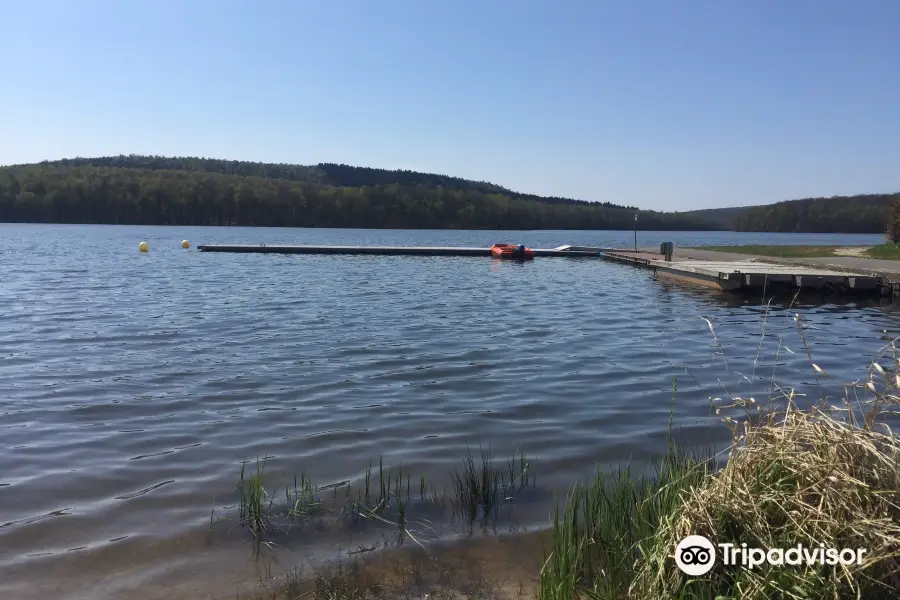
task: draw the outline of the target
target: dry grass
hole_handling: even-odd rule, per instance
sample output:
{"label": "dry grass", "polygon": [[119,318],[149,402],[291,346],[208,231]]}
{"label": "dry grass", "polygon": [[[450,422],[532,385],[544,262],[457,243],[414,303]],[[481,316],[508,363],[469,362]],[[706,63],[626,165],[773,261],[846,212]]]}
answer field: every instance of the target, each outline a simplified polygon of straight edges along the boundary
{"label": "dry grass", "polygon": [[[701,485],[685,489],[679,508],[662,521],[628,594],[634,598],[679,598],[897,598],[900,585],[900,441],[886,425],[900,402],[900,365],[894,344],[888,345],[873,362],[864,381],[847,385],[845,399],[836,403],[822,400],[802,410],[793,391],[783,392],[781,408],[762,407],[754,401],[735,402],[744,412],[744,418],[723,417],[734,438],[725,469],[706,478]],[[703,577],[690,578],[675,568],[673,552],[678,542],[688,535],[703,535],[715,543],[747,544],[747,548],[786,549],[802,544],[806,548],[866,549],[862,565],[821,564],[738,566],[721,564],[721,552],[713,570]],[[818,377],[828,378],[824,370],[811,361],[811,368]]]}
{"label": "dry grass", "polygon": [[[689,535],[704,535],[715,543],[745,543],[752,548],[790,548],[802,543],[805,547],[863,548],[868,551],[861,566],[760,566],[754,569],[719,565],[698,585],[725,597],[756,598],[894,598],[900,588],[897,558],[900,553],[900,478],[897,441],[893,436],[848,424],[815,409],[804,411],[792,408],[778,421],[770,420],[761,425],[744,424],[741,442],[734,448],[725,468],[700,486],[686,491],[679,510],[663,521],[650,554],[671,554],[678,541]],[[646,562],[632,587],[632,597],[645,598],[677,597],[690,579],[675,569],[671,561],[657,564]]]}

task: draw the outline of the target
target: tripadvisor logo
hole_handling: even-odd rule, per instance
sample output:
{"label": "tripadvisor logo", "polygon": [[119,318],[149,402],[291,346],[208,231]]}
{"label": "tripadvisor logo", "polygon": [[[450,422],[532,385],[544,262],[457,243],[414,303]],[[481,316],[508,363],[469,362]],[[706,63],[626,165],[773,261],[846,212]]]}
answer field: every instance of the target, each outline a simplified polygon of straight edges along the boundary
{"label": "tripadvisor logo", "polygon": [[855,549],[849,548],[840,549],[826,547],[823,543],[816,547],[806,547],[801,544],[788,548],[774,548],[766,550],[759,548],[751,548],[746,544],[722,543],[715,545],[705,536],[690,535],[681,540],[676,547],[674,556],[676,564],[681,571],[690,576],[701,576],[711,571],[718,557],[724,566],[738,566],[750,569],[766,564],[777,566],[787,565],[791,566],[810,565],[836,566],[861,565],[867,549],[859,548]]}
{"label": "tripadvisor logo", "polygon": [[713,568],[716,557],[714,544],[705,536],[692,535],[686,537],[679,542],[675,551],[675,561],[680,570],[689,576],[700,576],[705,574]]}

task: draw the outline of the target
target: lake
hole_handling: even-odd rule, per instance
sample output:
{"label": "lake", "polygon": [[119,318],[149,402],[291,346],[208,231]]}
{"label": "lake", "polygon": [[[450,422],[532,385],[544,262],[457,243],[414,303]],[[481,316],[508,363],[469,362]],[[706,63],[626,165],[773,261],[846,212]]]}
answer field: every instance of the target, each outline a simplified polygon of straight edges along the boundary
{"label": "lake", "polygon": [[[240,462],[268,455],[266,476],[282,488],[301,469],[321,484],[361,479],[369,462],[383,460],[443,487],[469,447],[489,446],[500,460],[522,447],[538,478],[530,502],[515,520],[518,528],[545,526],[553,497],[596,466],[646,460],[666,443],[676,377],[675,413],[681,436],[699,442],[726,443],[727,433],[710,409],[710,397],[731,393],[764,394],[774,368],[778,379],[805,389],[816,383],[791,315],[802,312],[813,357],[838,383],[861,378],[874,352],[899,334],[900,319],[892,309],[875,304],[773,306],[761,338],[762,298],[742,298],[656,281],[649,272],[597,260],[540,259],[522,265],[485,258],[294,256],[204,253],[180,249],[180,242],[209,243],[436,245],[483,246],[505,241],[546,248],[562,245],[631,246],[631,231],[428,231],[24,225],[0,226],[0,441],[6,461],[0,475],[0,596],[8,598],[131,598],[231,596],[257,576],[247,534],[233,526]],[[637,232],[640,245],[797,244],[878,244],[882,236],[695,232]],[[320,534],[289,539],[278,552],[278,569],[328,556],[355,540]],[[730,371],[718,355],[703,316],[714,322]],[[147,255],[136,250],[141,239],[151,244]]]}

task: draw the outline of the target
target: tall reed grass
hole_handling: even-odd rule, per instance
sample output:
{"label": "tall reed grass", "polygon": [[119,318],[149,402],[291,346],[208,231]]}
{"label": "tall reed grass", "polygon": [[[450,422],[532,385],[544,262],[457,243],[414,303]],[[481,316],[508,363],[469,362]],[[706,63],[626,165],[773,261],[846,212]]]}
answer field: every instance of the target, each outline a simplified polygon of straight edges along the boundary
{"label": "tall reed grass", "polygon": [[665,519],[681,506],[683,490],[701,484],[710,472],[710,458],[707,453],[687,451],[672,444],[650,474],[637,475],[628,467],[622,467],[607,476],[599,469],[591,481],[574,484],[561,509],[557,504],[551,520],[552,534],[548,555],[541,573],[539,595],[542,600],[572,600],[583,595],[592,598],[620,598],[628,596],[629,589],[644,561],[664,562],[665,555],[658,554],[652,546],[654,535]]}
{"label": "tall reed grass", "polygon": [[480,461],[477,462],[469,448],[461,469],[452,472],[454,503],[458,514],[464,515],[471,522],[478,520],[485,522],[493,516],[496,517],[499,509],[503,504],[512,501],[518,493],[527,487],[531,482],[534,486],[534,478],[524,453],[518,451],[508,462],[505,469],[493,467],[491,450],[481,448],[480,453]]}

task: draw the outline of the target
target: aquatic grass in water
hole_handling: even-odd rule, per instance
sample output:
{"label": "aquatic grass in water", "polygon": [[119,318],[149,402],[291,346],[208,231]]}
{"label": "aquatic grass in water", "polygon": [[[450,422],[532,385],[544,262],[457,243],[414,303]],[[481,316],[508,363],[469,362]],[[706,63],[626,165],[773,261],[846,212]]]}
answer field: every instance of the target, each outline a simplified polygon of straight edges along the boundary
{"label": "aquatic grass in water", "polygon": [[328,518],[346,522],[358,523],[364,519],[391,526],[414,541],[420,543],[410,528],[414,523],[417,510],[430,506],[444,511],[449,504],[453,509],[453,516],[465,518],[469,523],[497,516],[501,507],[511,505],[520,491],[536,482],[525,454],[517,451],[504,468],[493,467],[490,451],[482,450],[479,464],[469,450],[461,468],[451,472],[452,493],[438,493],[434,485],[428,486],[424,476],[420,476],[418,500],[413,494],[413,474],[384,464],[383,458],[379,458],[376,482],[374,464],[370,463],[365,470],[361,489],[352,490],[349,480],[318,487],[303,470],[294,476],[293,482],[284,487],[284,504],[276,503],[263,486],[265,459],[258,460],[255,474],[248,478],[246,463],[242,463],[240,478],[237,486],[240,496],[239,524],[248,528],[259,543],[266,534],[284,533],[315,518]]}
{"label": "aquatic grass in water", "polygon": [[[289,507],[287,512],[288,516],[297,521],[301,522],[305,519],[319,514],[323,505],[315,496],[316,488],[305,472],[300,472],[298,481],[297,475],[294,476],[293,491],[288,485],[285,490],[286,504]],[[333,489],[337,492],[337,485]]]}
{"label": "aquatic grass in water", "polygon": [[484,521],[497,514],[497,509],[504,503],[512,501],[517,493],[526,487],[532,479],[530,473],[529,465],[523,452],[518,451],[508,463],[506,471],[494,467],[490,450],[480,449],[480,464],[476,462],[471,450],[467,448],[467,455],[461,469],[452,473],[454,496],[454,505],[458,514],[465,515],[471,523],[479,519]]}
{"label": "aquatic grass in water", "polygon": [[270,519],[266,513],[272,508],[273,500],[268,495],[262,484],[266,458],[257,459],[255,472],[249,479],[245,478],[247,462],[242,462],[240,478],[237,488],[240,494],[239,509],[239,522],[243,525],[247,526],[257,539],[265,532]]}

